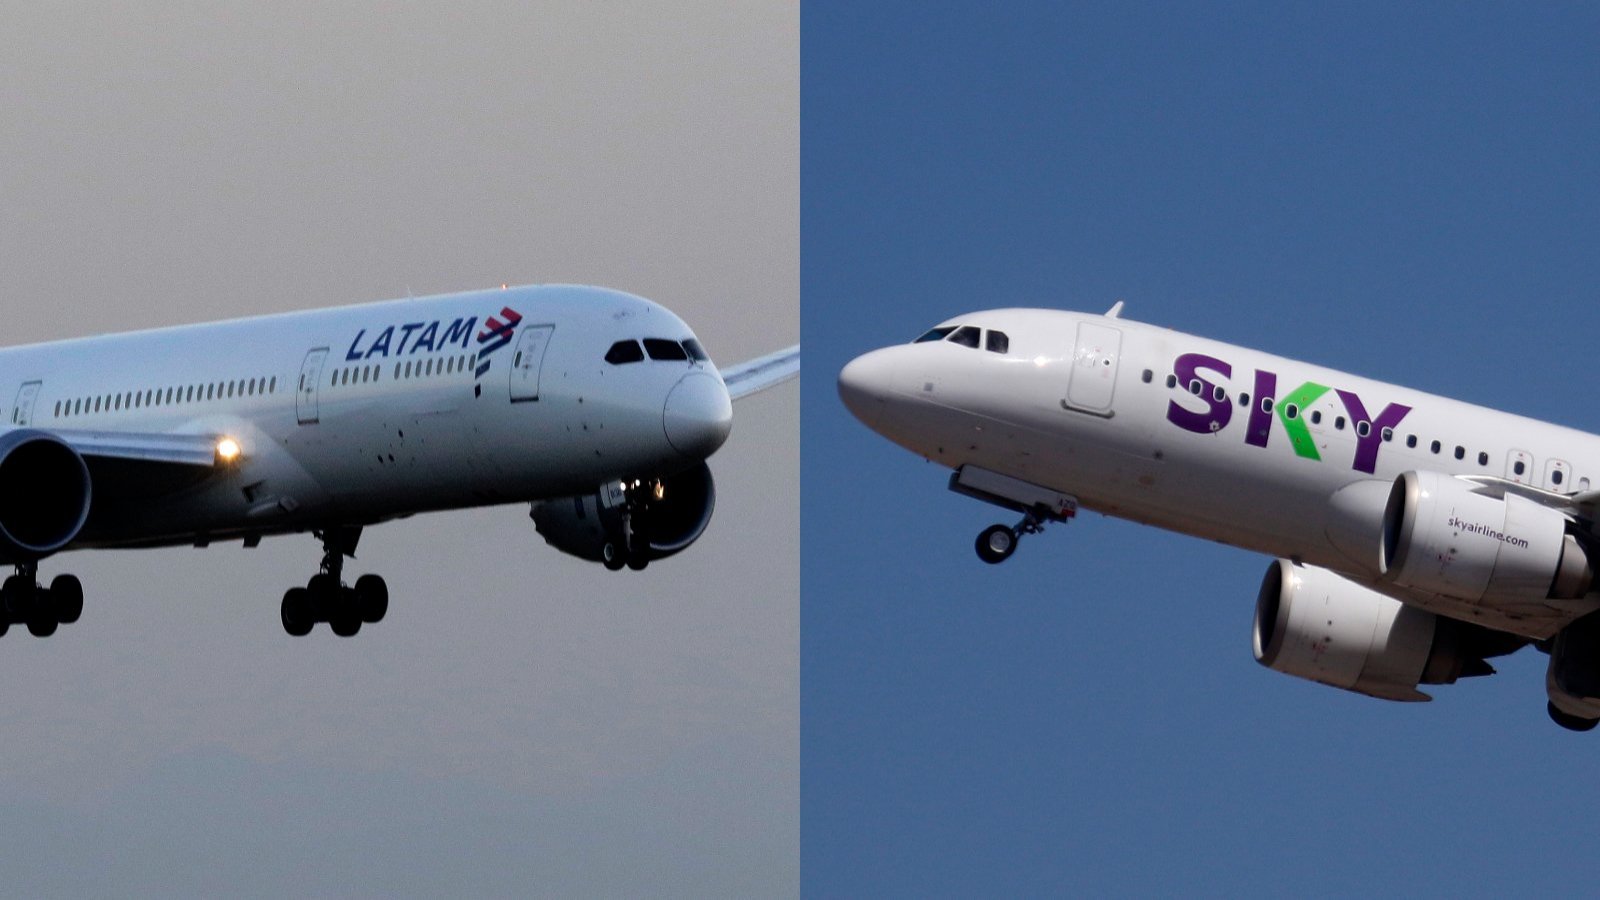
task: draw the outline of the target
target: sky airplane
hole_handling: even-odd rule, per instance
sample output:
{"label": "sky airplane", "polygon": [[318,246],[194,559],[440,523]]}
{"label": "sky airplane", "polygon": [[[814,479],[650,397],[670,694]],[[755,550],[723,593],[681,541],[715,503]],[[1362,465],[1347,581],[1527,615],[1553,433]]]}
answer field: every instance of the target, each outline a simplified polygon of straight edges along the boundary
{"label": "sky airplane", "polygon": [[1590,730],[1600,721],[1600,604],[1594,572],[1600,540],[1600,437],[1122,318],[1120,302],[1103,315],[1036,309],[1003,309],[956,316],[905,345],[876,350],[852,360],[839,374],[840,399],[861,422],[890,440],[952,471],[949,489],[1018,512],[1020,522],[987,527],[977,538],[977,556],[991,564],[1009,559],[1021,537],[1073,517],[1079,507],[1276,556],[1258,592],[1253,629],[1255,659],[1277,671],[1391,701],[1429,700],[1417,687],[1494,673],[1487,660],[1532,644],[1550,656],[1546,679],[1549,716],[1566,729]]}
{"label": "sky airplane", "polygon": [[557,550],[616,568],[641,569],[694,543],[709,523],[716,493],[706,460],[725,442],[732,424],[731,401],[790,379],[799,372],[799,345],[719,372],[687,325],[666,308],[637,296],[589,286],[534,286],[463,293],[79,339],[0,350],[0,388],[15,397],[0,428],[0,564],[16,567],[0,588],[0,634],[16,623],[43,637],[81,616],[84,592],[76,576],[59,574],[45,587],[38,582],[39,561],[66,550],[178,546],[237,540],[254,547],[264,536],[311,531],[323,544],[322,566],[304,587],[290,587],[280,604],[283,628],[298,637],[322,620],[343,637],[385,617],[388,585],[371,573],[346,586],[342,570],[366,526],[420,512],[528,501],[537,531]]}

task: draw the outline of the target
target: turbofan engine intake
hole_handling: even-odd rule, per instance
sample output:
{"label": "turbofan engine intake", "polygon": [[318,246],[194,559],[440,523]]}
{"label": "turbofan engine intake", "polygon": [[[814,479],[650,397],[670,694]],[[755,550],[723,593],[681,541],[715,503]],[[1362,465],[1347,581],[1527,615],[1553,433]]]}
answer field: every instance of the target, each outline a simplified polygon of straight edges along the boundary
{"label": "turbofan engine intake", "polygon": [[611,482],[588,494],[536,502],[529,511],[537,530],[547,543],[567,554],[619,568],[626,564],[639,569],[646,563],[668,557],[690,546],[707,529],[715,504],[714,480],[708,467],[703,462],[693,468],[665,477]]}
{"label": "turbofan engine intake", "polygon": [[0,434],[0,562],[13,563],[35,561],[61,549],[75,538],[88,518],[91,498],[91,482],[88,468],[80,454],[64,441],[45,432],[23,429]]}

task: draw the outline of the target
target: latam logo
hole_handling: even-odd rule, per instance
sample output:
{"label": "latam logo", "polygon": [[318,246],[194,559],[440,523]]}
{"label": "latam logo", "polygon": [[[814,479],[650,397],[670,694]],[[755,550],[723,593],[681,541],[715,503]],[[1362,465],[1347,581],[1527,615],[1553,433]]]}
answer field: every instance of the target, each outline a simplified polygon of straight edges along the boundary
{"label": "latam logo", "polygon": [[[360,362],[376,358],[387,359],[441,351],[454,347],[466,350],[472,349],[478,317],[456,318],[450,321],[414,322],[382,328],[369,341],[367,328],[359,331],[347,350],[346,362]],[[487,317],[482,330],[477,332],[475,340],[478,347],[475,377],[480,380],[489,370],[491,365],[489,357],[509,344],[517,327],[522,321],[522,316],[510,307],[503,307],[497,316]]]}
{"label": "latam logo", "polygon": [[499,315],[504,321],[492,316],[486,320],[484,330],[477,335],[477,342],[480,347],[478,354],[479,362],[474,376],[480,379],[489,371],[490,365],[489,356],[508,345],[516,328],[522,320],[521,315],[509,307],[504,307]]}
{"label": "latam logo", "polygon": [[[1308,381],[1288,392],[1281,400],[1277,396],[1277,374],[1259,369],[1255,374],[1244,439],[1248,445],[1267,448],[1272,436],[1274,416],[1281,424],[1294,453],[1303,458],[1320,461],[1321,457],[1303,413],[1332,389],[1337,394],[1353,426],[1357,444],[1351,468],[1369,474],[1375,472],[1379,449],[1412,408],[1402,404],[1390,403],[1375,415],[1370,414],[1367,406],[1357,394]],[[1182,429],[1201,434],[1222,432],[1230,423],[1236,410],[1224,386],[1218,382],[1232,378],[1232,366],[1227,362],[1204,354],[1188,353],[1176,358],[1173,371],[1179,385],[1189,390],[1183,404],[1170,400],[1166,420]],[[1206,373],[1214,373],[1221,378],[1215,380]],[[1188,408],[1198,404],[1205,408]]]}

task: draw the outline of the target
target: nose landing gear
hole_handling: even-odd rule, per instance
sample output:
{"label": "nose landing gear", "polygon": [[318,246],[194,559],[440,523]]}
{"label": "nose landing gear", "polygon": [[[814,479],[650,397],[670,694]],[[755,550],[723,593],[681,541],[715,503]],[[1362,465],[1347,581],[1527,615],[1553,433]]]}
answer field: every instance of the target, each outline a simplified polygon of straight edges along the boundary
{"label": "nose landing gear", "polygon": [[977,555],[984,563],[997,564],[1010,558],[1022,536],[1041,532],[1046,521],[1066,522],[1075,516],[1078,504],[1077,498],[1053,489],[973,466],[967,465],[960,468],[950,477],[949,490],[1022,513],[1023,517],[1014,527],[996,523],[980,533],[975,544]]}
{"label": "nose landing gear", "polygon": [[1014,553],[1022,535],[1041,533],[1045,524],[1035,511],[1029,510],[1018,524],[1014,526],[995,524],[981,532],[976,541],[976,551],[980,559],[986,563],[997,564],[1005,561]]}

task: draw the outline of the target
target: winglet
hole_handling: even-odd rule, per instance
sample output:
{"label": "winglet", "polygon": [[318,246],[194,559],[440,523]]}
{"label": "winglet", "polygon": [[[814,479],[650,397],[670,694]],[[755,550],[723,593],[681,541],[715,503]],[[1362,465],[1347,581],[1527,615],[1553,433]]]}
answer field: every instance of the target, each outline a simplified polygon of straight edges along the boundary
{"label": "winglet", "polygon": [[1124,307],[1124,301],[1118,299],[1114,304],[1104,315],[1107,319],[1118,319]]}

